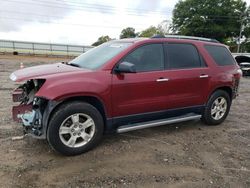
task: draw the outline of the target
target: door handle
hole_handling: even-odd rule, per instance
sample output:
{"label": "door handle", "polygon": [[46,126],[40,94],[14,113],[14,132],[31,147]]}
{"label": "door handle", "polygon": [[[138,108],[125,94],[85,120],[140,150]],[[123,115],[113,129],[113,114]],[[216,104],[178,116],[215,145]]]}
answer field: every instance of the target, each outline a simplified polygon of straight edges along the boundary
{"label": "door handle", "polygon": [[210,76],[203,74],[205,75],[202,74],[201,76],[200,74],[200,78],[208,78]]}
{"label": "door handle", "polygon": [[170,80],[167,78],[160,78],[155,81],[160,82],[166,82]]}

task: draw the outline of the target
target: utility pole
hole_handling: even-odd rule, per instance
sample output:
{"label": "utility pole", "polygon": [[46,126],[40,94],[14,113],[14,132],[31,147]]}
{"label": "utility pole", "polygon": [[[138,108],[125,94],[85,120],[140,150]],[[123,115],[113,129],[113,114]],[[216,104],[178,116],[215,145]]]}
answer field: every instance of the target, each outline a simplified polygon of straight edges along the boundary
{"label": "utility pole", "polygon": [[243,24],[243,20],[244,22],[243,16],[241,20],[240,31],[238,40],[237,49],[237,53],[241,52],[240,51],[240,45],[242,36]]}
{"label": "utility pole", "polygon": [[240,23],[240,30],[237,46],[237,53],[241,52],[240,51],[240,47],[241,43],[242,34],[244,27],[245,22],[248,18],[249,12],[249,10],[247,10],[243,12],[242,13],[240,17],[240,21],[239,19]]}

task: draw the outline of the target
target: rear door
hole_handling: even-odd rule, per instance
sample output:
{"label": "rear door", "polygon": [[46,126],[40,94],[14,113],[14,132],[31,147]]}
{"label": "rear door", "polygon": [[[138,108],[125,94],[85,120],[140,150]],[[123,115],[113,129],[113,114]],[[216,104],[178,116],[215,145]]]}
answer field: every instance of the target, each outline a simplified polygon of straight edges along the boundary
{"label": "rear door", "polygon": [[208,90],[209,82],[211,73],[209,68],[206,64],[196,48],[193,44],[185,43],[167,43],[166,46],[165,51],[167,63],[167,78],[169,79],[168,84],[168,107],[172,109],[179,108],[202,105],[205,103]]}

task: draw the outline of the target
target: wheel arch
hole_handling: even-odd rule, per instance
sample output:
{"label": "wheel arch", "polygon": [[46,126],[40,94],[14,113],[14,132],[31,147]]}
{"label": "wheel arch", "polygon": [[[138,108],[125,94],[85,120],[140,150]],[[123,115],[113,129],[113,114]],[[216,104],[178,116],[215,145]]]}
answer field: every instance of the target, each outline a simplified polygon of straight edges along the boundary
{"label": "wheel arch", "polygon": [[50,111],[47,116],[45,121],[43,121],[45,124],[45,132],[47,136],[47,134],[48,126],[51,119],[51,118],[56,111],[57,109],[66,104],[71,102],[78,101],[85,102],[90,104],[94,106],[101,114],[103,118],[104,125],[104,129],[106,129],[107,117],[107,112],[103,102],[98,98],[93,96],[74,96],[65,99],[57,103]]}
{"label": "wheel arch", "polygon": [[233,91],[232,87],[228,86],[222,86],[218,87],[213,90],[212,89],[212,93],[211,91],[207,99],[207,102],[209,100],[210,96],[214,93],[219,90],[222,90],[228,93],[231,100],[233,99]]}
{"label": "wheel arch", "polygon": [[[218,87],[212,91],[208,97],[206,104],[206,107],[203,112],[202,116],[202,120],[205,124],[210,125],[218,125],[222,123],[226,118],[229,112],[231,104],[233,97],[233,91],[231,87],[229,86],[221,86],[223,87]],[[215,100],[217,100],[223,93],[227,93],[228,95],[226,100],[229,100],[227,104],[228,104],[226,108],[227,108],[225,112],[222,117],[219,118],[221,119],[213,119],[211,113],[212,106]]]}

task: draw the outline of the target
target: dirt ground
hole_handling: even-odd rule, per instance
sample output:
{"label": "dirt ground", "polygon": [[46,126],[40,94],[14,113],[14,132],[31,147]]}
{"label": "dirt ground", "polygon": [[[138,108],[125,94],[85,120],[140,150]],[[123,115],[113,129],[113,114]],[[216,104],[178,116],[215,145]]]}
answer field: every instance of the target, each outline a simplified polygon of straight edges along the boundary
{"label": "dirt ground", "polygon": [[22,126],[12,121],[11,114],[12,103],[11,98],[11,92],[17,85],[9,80],[10,73],[19,68],[21,61],[25,67],[39,64],[59,62],[67,59],[39,57],[11,56],[0,55],[0,160],[0,187],[81,187],[186,187],[250,187],[250,78],[242,78],[240,86],[240,96],[233,102],[230,114],[224,123],[219,126],[205,126],[199,120],[147,129],[121,134],[105,136],[102,143],[92,151],[76,157],[68,157],[62,156],[52,151],[46,141],[27,137],[20,140],[12,140],[12,137],[22,135]]}

